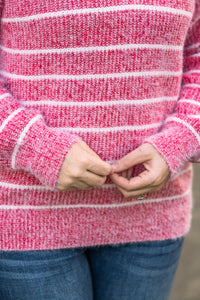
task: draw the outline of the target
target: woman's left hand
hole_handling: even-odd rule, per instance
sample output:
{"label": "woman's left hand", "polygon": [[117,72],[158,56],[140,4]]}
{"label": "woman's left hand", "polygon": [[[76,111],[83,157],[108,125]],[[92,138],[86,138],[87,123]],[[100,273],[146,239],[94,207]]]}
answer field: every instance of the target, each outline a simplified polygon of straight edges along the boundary
{"label": "woman's left hand", "polygon": [[[139,147],[122,158],[113,164],[114,173],[110,175],[111,180],[115,183],[120,192],[123,194],[125,198],[142,196],[148,193],[153,192],[160,190],[167,181],[169,177],[169,169],[167,164],[160,154],[158,152],[152,145],[148,143],[144,143]],[[139,164],[143,164],[145,170],[135,177],[128,179],[118,174],[124,171],[128,171],[130,169],[134,166]]]}

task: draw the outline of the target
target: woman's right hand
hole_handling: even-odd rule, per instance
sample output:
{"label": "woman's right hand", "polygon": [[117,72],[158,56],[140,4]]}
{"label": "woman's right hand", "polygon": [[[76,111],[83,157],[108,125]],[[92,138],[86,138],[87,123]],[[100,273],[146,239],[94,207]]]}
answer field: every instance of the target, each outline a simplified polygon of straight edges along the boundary
{"label": "woman's right hand", "polygon": [[106,179],[106,177],[112,173],[112,166],[104,161],[83,141],[79,141],[72,146],[65,157],[64,161],[60,170],[58,178],[58,183],[56,187],[57,189],[62,191],[83,190],[88,190],[94,187],[99,187],[103,185]]}

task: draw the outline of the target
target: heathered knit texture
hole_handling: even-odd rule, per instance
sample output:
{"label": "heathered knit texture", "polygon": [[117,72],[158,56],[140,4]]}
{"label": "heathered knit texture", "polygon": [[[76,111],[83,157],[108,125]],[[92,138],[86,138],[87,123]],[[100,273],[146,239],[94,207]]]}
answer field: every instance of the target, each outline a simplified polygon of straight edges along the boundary
{"label": "heathered knit texture", "polygon": [[[170,0],[3,0],[1,6],[0,133],[0,250],[49,249],[151,240],[160,240],[177,237],[186,234],[190,226],[192,168],[190,161],[198,161],[200,150],[200,0]],[[83,140],[104,160],[111,163],[119,159],[145,142],[152,143],[165,159],[170,169],[170,178],[161,191],[148,194],[142,201],[135,198],[124,198],[109,178],[102,187],[87,191],[77,191],[61,192],[56,189],[57,178],[65,156],[70,148],[79,139]],[[133,176],[139,173],[141,167],[135,167]]]}

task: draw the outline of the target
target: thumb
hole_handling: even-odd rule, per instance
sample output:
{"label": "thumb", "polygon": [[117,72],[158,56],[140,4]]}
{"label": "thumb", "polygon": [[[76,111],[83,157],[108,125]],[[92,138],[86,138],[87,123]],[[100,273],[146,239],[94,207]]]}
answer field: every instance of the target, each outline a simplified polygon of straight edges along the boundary
{"label": "thumb", "polygon": [[145,144],[144,144],[137,148],[133,151],[129,153],[125,156],[119,160],[117,161],[112,165],[114,172],[122,172],[138,164],[144,163],[145,161],[149,159],[149,152],[145,146]]}

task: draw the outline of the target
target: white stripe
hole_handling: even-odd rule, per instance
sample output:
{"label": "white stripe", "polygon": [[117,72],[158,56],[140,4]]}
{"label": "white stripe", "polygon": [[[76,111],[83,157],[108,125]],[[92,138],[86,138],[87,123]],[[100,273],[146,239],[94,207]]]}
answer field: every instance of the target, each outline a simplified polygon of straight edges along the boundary
{"label": "white stripe", "polygon": [[189,29],[190,31],[192,27],[200,20],[200,16],[198,16],[198,18],[193,21],[194,22],[190,24]]}
{"label": "white stripe", "polygon": [[14,149],[12,156],[12,168],[15,169],[15,159],[20,146],[21,145],[22,145],[23,140],[26,134],[32,125],[41,118],[41,115],[36,115],[35,117],[31,119],[31,120],[25,127],[20,135],[20,136]]}
{"label": "white stripe", "polygon": [[4,120],[5,121],[1,124],[0,128],[0,132],[4,129],[10,120],[14,118],[17,114],[23,110],[23,108],[19,108],[16,110],[8,116],[8,118]]}
{"label": "white stripe", "polygon": [[174,177],[169,180],[170,182],[175,180],[176,179],[180,176],[184,174],[192,171],[192,167],[190,165],[190,167],[179,172],[175,175],[173,176]]}
{"label": "white stripe", "polygon": [[188,87],[200,88],[200,84],[190,83],[192,84],[187,83],[189,84],[185,84],[184,83],[183,88]]}
{"label": "white stripe", "polygon": [[142,10],[158,12],[163,12],[177,15],[181,15],[185,16],[190,17],[192,16],[192,12],[187,11],[179,9],[177,9],[169,7],[150,5],[145,5],[129,4],[131,5],[126,5],[110,6],[106,7],[88,8],[77,9],[52,12],[43,13],[34,15],[21,17],[7,18],[3,18],[0,20],[4,23],[17,22],[25,22],[34,20],[38,20],[46,18],[50,18],[61,17],[71,15],[89,14],[94,13],[103,13],[119,11],[132,10]]}
{"label": "white stripe", "polygon": [[119,50],[124,49],[122,50],[131,49],[148,49],[146,50],[152,49],[156,49],[174,51],[182,51],[182,46],[171,45],[153,44],[121,44],[119,45],[100,46],[82,47],[67,48],[57,49],[41,49],[25,50],[8,48],[3,46],[0,46],[1,49],[5,52],[12,54],[31,55],[45,54],[49,54],[58,53],[56,54],[70,53],[96,51],[104,51],[115,50]]}
{"label": "white stripe", "polygon": [[194,100],[186,99],[181,99],[180,101],[179,99],[179,104],[180,102],[189,103],[196,106],[200,106],[200,103]]}
{"label": "white stripe", "polygon": [[5,93],[0,95],[0,100],[1,100],[7,97],[12,96],[8,93]]}
{"label": "white stripe", "polygon": [[101,101],[81,102],[76,102],[70,101],[72,102],[56,101],[45,100],[37,101],[20,101],[20,103],[26,106],[36,106],[36,107],[44,105],[53,106],[62,106],[71,107],[69,106],[76,107],[92,107],[99,106],[106,107],[104,106],[124,105],[144,105],[152,103],[158,103],[168,101],[176,101],[178,96],[173,96],[175,97],[169,97],[151,98],[147,99],[131,100],[126,100],[128,99],[122,100]]}
{"label": "white stripe", "polygon": [[16,184],[5,182],[0,182],[0,187],[5,188],[20,190],[48,190],[46,191],[50,190],[54,190],[55,191],[54,189],[47,186],[37,185],[22,185]]}
{"label": "white stripe", "polygon": [[183,120],[176,117],[170,117],[166,119],[166,122],[173,121],[180,123],[188,128],[195,136],[199,143],[200,143],[200,137],[198,133],[196,132],[192,126]]}
{"label": "white stripe", "polygon": [[186,115],[190,118],[195,118],[193,119],[197,118],[195,119],[200,119],[200,114],[198,115]]}
{"label": "white stripe", "polygon": [[187,47],[185,47],[185,50],[190,50],[191,49],[198,48],[200,45],[200,43],[195,43],[197,44],[193,44]]}
{"label": "white stripe", "polygon": [[30,75],[30,76],[25,75],[15,74],[3,71],[0,72],[1,76],[7,77],[11,79],[22,80],[28,80],[32,81],[43,80],[68,80],[99,79],[118,78],[125,77],[129,77],[134,76],[132,77],[161,76],[178,76],[182,75],[182,70],[180,71],[152,71],[132,72],[116,73],[96,74],[92,74],[72,75],[60,75],[56,74],[46,75],[38,75],[34,76]]}
{"label": "white stripe", "polygon": [[195,73],[199,74],[200,72],[200,70],[193,70],[195,69],[188,71],[183,74],[190,74],[194,73],[195,75]]}
{"label": "white stripe", "polygon": [[[48,191],[48,190],[56,192],[54,191],[56,190],[47,186],[37,185],[22,185],[16,184],[5,182],[0,182],[0,187],[5,188],[21,190],[44,190]],[[98,188],[110,188],[116,187],[115,184],[105,184],[102,186]],[[97,188],[99,187],[95,187]]]}
{"label": "white stripe", "polygon": [[199,57],[200,55],[200,53],[193,53],[195,54],[188,55],[187,58],[193,57],[196,58],[194,57]]}
{"label": "white stripe", "polygon": [[159,198],[155,199],[142,200],[136,201],[138,200],[133,201],[120,203],[116,204],[117,203],[111,204],[87,204],[67,205],[43,205],[39,206],[33,205],[0,205],[0,209],[5,210],[11,210],[9,209],[16,210],[20,209],[23,210],[31,210],[29,209],[38,210],[55,209],[59,209],[88,208],[101,208],[103,209],[110,208],[127,207],[137,205],[141,205],[146,204],[174,200],[178,201],[177,200],[186,196],[191,192],[191,188],[184,193],[183,194],[179,194],[168,197]]}
{"label": "white stripe", "polygon": [[112,127],[94,128],[96,127],[91,128],[87,128],[75,127],[77,128],[71,127],[52,127],[56,130],[60,131],[60,130],[64,131],[77,132],[87,133],[88,132],[92,133],[109,132],[113,132],[127,130],[133,131],[134,130],[140,130],[156,128],[162,125],[164,123],[162,122],[158,122],[160,123],[147,124],[143,125],[139,125],[121,126]]}
{"label": "white stripe", "polygon": [[[21,190],[44,190],[48,191],[48,190],[56,192],[57,190],[54,189],[47,186],[37,185],[24,185],[16,184],[5,182],[0,182],[0,187],[5,188]],[[116,187],[115,184],[105,184],[101,187],[95,187],[98,188],[111,188]]]}

